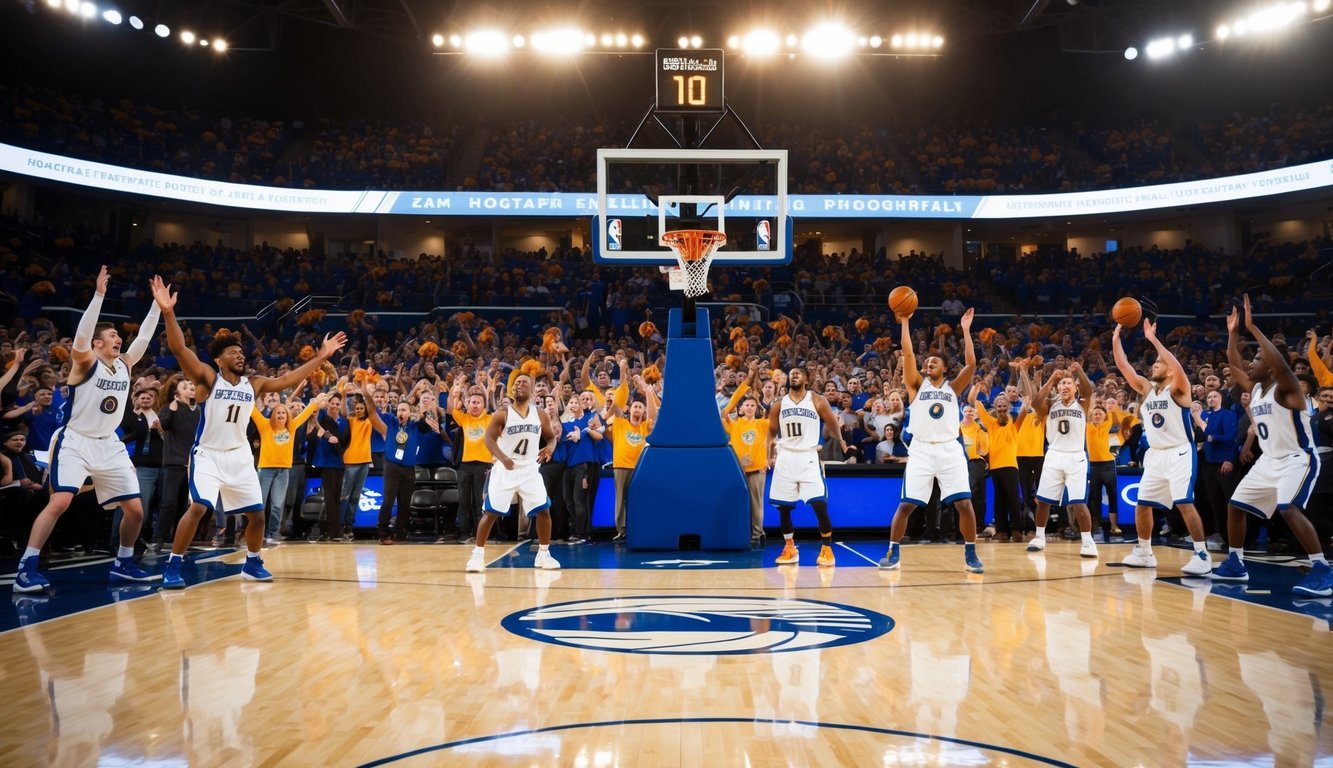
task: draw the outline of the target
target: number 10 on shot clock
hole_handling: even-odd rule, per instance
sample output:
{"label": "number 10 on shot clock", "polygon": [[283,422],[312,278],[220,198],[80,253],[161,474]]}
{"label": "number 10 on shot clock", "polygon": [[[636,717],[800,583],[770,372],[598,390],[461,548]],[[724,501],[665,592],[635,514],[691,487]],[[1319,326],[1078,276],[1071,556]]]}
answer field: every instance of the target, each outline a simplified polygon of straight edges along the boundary
{"label": "number 10 on shot clock", "polygon": [[656,49],[656,111],[663,113],[720,113],[725,110],[724,93],[724,51],[720,49]]}

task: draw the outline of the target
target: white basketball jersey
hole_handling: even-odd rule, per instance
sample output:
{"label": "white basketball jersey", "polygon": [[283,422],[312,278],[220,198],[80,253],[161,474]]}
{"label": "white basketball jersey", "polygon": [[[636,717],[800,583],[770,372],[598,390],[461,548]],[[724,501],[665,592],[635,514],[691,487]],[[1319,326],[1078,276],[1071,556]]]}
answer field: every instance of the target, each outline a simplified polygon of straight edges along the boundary
{"label": "white basketball jersey", "polygon": [[815,408],[813,393],[808,390],[800,401],[793,401],[789,393],[780,400],[778,449],[785,451],[812,451],[818,449],[821,429],[821,419]]}
{"label": "white basketball jersey", "polygon": [[1144,426],[1144,433],[1150,448],[1159,449],[1170,449],[1185,446],[1193,447],[1193,430],[1190,420],[1189,409],[1178,404],[1174,399],[1169,384],[1160,390],[1153,384],[1140,407],[1141,420]]}
{"label": "white basketball jersey", "polygon": [[496,442],[501,451],[513,461],[516,469],[535,464],[541,445],[542,433],[539,409],[530,401],[526,416],[519,414],[512,403],[508,408],[505,428]]}
{"label": "white basketball jersey", "polygon": [[1066,406],[1058,397],[1050,406],[1046,421],[1046,440],[1048,444],[1048,450],[1053,450],[1082,453],[1086,451],[1086,414],[1081,403],[1076,399]]}
{"label": "white basketball jersey", "polygon": [[941,386],[935,386],[927,377],[922,382],[915,397],[909,406],[909,416],[908,427],[914,441],[919,440],[936,443],[958,440],[960,435],[960,409],[958,397],[946,379]]}
{"label": "white basketball jersey", "polygon": [[1303,410],[1297,411],[1287,408],[1276,401],[1276,384],[1265,394],[1260,385],[1255,385],[1252,394],[1250,409],[1252,422],[1264,454],[1279,457],[1293,454],[1310,452],[1314,444],[1311,420],[1308,413]]}
{"label": "white basketball jersey", "polygon": [[235,385],[229,384],[221,375],[217,375],[208,399],[204,402],[195,440],[195,447],[223,451],[249,446],[246,432],[254,404],[254,391],[247,377],[242,376]]}
{"label": "white basketball jersey", "polygon": [[85,436],[99,438],[112,436],[120,426],[128,399],[130,384],[129,369],[125,362],[119,358],[110,369],[99,359],[95,359],[87,377],[79,384],[71,386],[69,398],[64,402],[64,424],[66,428]]}

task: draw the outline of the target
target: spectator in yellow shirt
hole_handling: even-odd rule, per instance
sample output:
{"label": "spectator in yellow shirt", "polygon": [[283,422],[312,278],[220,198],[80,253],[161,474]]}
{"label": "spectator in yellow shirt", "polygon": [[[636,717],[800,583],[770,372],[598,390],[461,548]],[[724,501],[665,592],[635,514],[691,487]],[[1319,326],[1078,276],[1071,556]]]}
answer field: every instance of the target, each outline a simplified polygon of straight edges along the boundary
{"label": "spectator in yellow shirt", "polygon": [[1087,498],[1090,509],[1099,509],[1103,491],[1108,499],[1108,518],[1101,522],[1104,540],[1109,541],[1114,536],[1120,536],[1122,532],[1118,525],[1118,494],[1115,458],[1111,445],[1110,434],[1115,425],[1108,417],[1106,409],[1101,405],[1095,405],[1092,410],[1086,433],[1089,468],[1089,492]]}
{"label": "spectator in yellow shirt", "polygon": [[[483,495],[487,474],[494,459],[484,442],[485,433],[492,415],[486,410],[484,391],[477,389],[465,390],[465,377],[460,376],[449,396],[452,418],[460,427],[463,442],[458,470],[459,492],[458,524],[460,537],[466,545],[475,542],[475,532],[482,513]],[[466,392],[466,410],[460,410],[456,405],[464,402]]]}
{"label": "spectator in yellow shirt", "polygon": [[[750,498],[751,524],[751,547],[761,546],[764,538],[763,520],[764,506],[763,496],[767,471],[771,463],[768,447],[770,423],[768,417],[759,415],[759,401],[750,391],[758,376],[759,363],[757,359],[750,361],[750,373],[746,380],[740,384],[723,412],[723,423],[728,433],[731,446],[745,475]],[[735,412],[739,402],[739,415]]]}
{"label": "spectator in yellow shirt", "polygon": [[618,356],[620,368],[620,382],[608,407],[611,416],[610,425],[613,449],[612,459],[615,488],[615,520],[617,531],[612,541],[620,541],[626,539],[626,516],[629,480],[646,445],[657,416],[657,398],[651,388],[638,375],[633,378],[634,385],[644,399],[628,405],[628,416],[625,409],[629,399],[629,385],[630,379],[627,359],[622,351]]}
{"label": "spectator in yellow shirt", "polygon": [[258,464],[258,474],[263,502],[266,525],[265,539],[266,545],[271,546],[275,543],[286,497],[288,481],[288,473],[293,463],[292,434],[326,403],[327,395],[321,393],[297,415],[293,417],[287,405],[281,404],[274,407],[270,416],[265,418],[258,408],[251,409],[251,418],[260,438],[260,450]]}
{"label": "spectator in yellow shirt", "polygon": [[993,526],[987,527],[982,536],[1002,542],[1023,541],[1027,522],[1020,499],[1017,453],[1018,432],[1026,418],[1026,410],[1020,411],[1016,421],[1010,418],[1010,399],[1005,395],[998,396],[994,403],[994,415],[979,405],[977,388],[973,388],[970,401],[977,410],[978,419],[987,431],[989,447],[988,468],[995,491]]}

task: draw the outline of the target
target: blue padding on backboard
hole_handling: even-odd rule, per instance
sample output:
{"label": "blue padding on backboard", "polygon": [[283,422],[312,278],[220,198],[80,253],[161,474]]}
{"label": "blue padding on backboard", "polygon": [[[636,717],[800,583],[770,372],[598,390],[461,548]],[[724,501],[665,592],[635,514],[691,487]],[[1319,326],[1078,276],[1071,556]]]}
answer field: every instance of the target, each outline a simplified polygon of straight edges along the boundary
{"label": "blue padding on backboard", "polygon": [[626,515],[627,545],[632,549],[678,550],[682,536],[698,536],[701,549],[744,549],[749,546],[750,528],[749,494],[744,475],[731,447],[664,448],[652,443],[643,452],[630,481]]}
{"label": "blue padding on backboard", "polygon": [[706,309],[698,308],[695,329],[702,331],[702,338],[683,337],[690,330],[683,321],[681,309],[671,309],[668,322],[667,361],[664,374],[663,395],[653,432],[648,437],[648,444],[660,447],[725,447],[730,444],[722,423],[716,399],[716,385],[713,366],[713,348],[709,332],[709,315]]}

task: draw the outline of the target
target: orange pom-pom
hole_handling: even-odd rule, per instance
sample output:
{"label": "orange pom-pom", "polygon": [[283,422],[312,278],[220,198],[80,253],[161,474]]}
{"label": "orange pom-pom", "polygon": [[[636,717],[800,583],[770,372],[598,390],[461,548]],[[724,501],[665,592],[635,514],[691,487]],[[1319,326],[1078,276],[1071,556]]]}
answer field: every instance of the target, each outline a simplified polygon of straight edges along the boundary
{"label": "orange pom-pom", "polygon": [[952,328],[950,325],[941,323],[943,324],[938,325],[936,329],[936,335],[946,335],[952,333]]}
{"label": "orange pom-pom", "polygon": [[638,330],[642,338],[650,338],[658,334],[659,332],[655,324],[650,321],[646,321],[641,323]]}
{"label": "orange pom-pom", "polygon": [[138,331],[140,327],[140,324],[136,322],[126,322],[122,324],[122,328],[125,332],[129,333],[133,333]]}
{"label": "orange pom-pom", "polygon": [[529,359],[521,364],[519,368],[520,372],[534,379],[534,380],[542,375],[543,369],[540,361],[533,359]]}
{"label": "orange pom-pom", "polygon": [[787,335],[782,335],[777,338],[777,342],[778,346],[784,348],[788,346],[792,343],[792,338]]}
{"label": "orange pom-pom", "polygon": [[368,377],[369,372],[365,369],[359,368],[353,371],[353,381],[358,384],[364,384]]}
{"label": "orange pom-pom", "polygon": [[733,350],[740,355],[748,355],[750,350],[748,341],[743,335],[733,341]]}
{"label": "orange pom-pom", "polygon": [[864,334],[869,330],[870,324],[869,320],[863,317],[856,320],[855,323],[855,327],[858,332]]}
{"label": "orange pom-pom", "polygon": [[737,327],[733,327],[730,332],[729,337],[732,342],[745,337],[745,332],[743,328]]}
{"label": "orange pom-pom", "polygon": [[645,383],[652,384],[662,381],[662,374],[658,367],[655,364],[645,367],[642,373],[642,378]]}
{"label": "orange pom-pom", "polygon": [[879,352],[886,352],[891,348],[892,340],[888,337],[881,337],[872,342],[872,347]]}
{"label": "orange pom-pom", "polygon": [[451,350],[453,355],[458,358],[466,357],[469,351],[466,343],[460,340],[453,343]]}
{"label": "orange pom-pom", "polygon": [[488,326],[479,333],[477,337],[477,341],[482,344],[487,344],[487,345],[495,343],[497,337],[494,329]]}
{"label": "orange pom-pom", "polygon": [[725,359],[725,363],[726,367],[731,368],[737,368],[739,363],[739,359],[736,355],[732,355],[728,354]]}
{"label": "orange pom-pom", "polygon": [[979,337],[982,343],[985,344],[990,344],[995,338],[997,334],[995,330],[991,328],[985,328],[980,331]]}
{"label": "orange pom-pom", "polygon": [[51,360],[62,363],[70,360],[70,350],[63,345],[54,345],[50,348],[49,355]]}
{"label": "orange pom-pom", "polygon": [[421,358],[428,359],[432,359],[439,355],[439,346],[434,342],[430,341],[426,341],[418,348],[418,354]]}
{"label": "orange pom-pom", "polygon": [[359,323],[364,319],[366,312],[361,309],[356,309],[349,313],[349,321],[353,323]]}
{"label": "orange pom-pom", "polygon": [[36,295],[49,295],[54,294],[56,290],[52,282],[48,280],[44,280],[38,282],[31,287],[30,291]]}
{"label": "orange pom-pom", "polygon": [[298,357],[301,362],[306,362],[314,358],[315,351],[312,345],[304,345],[299,352]]}

